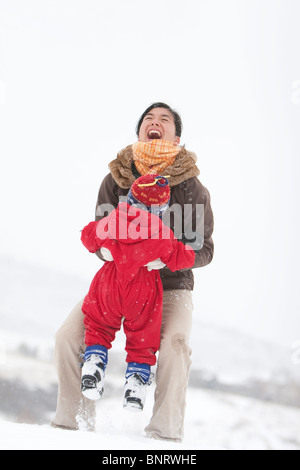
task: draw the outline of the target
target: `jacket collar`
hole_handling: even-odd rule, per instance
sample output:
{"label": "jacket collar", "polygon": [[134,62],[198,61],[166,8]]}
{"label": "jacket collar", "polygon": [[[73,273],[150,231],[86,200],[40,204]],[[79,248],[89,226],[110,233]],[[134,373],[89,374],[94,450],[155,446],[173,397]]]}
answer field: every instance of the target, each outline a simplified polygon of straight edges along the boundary
{"label": "jacket collar", "polygon": [[[175,160],[174,164],[168,167],[165,171],[168,176],[170,187],[173,187],[191,178],[199,176],[200,172],[196,164],[197,160],[196,154],[188,151],[182,146],[181,149]],[[109,164],[109,168],[113,178],[119,187],[123,189],[129,189],[137,177],[137,175],[133,170],[133,157],[132,144],[119,152],[116,159]]]}

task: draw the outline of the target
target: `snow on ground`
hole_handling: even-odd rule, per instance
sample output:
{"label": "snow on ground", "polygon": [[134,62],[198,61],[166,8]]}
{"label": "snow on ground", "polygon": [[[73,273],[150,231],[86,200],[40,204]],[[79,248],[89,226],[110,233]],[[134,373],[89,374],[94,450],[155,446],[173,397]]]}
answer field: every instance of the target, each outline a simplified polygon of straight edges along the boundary
{"label": "snow on ground", "polygon": [[0,450],[104,450],[173,450],[177,451],[184,450],[300,450],[300,410],[282,406],[260,402],[255,400],[222,393],[191,389],[188,394],[188,401],[186,425],[186,435],[183,443],[177,444],[165,441],[149,439],[144,436],[143,430],[148,421],[151,412],[152,400],[150,396],[145,411],[141,414],[132,414],[122,409],[121,399],[113,398],[107,398],[98,406],[97,432],[93,433],[66,431],[52,428],[46,425],[42,426],[23,424],[16,424],[0,419]]}
{"label": "snow on ground", "polygon": [[[152,440],[145,437],[144,430],[150,419],[154,398],[154,383],[148,390],[146,406],[143,413],[133,414],[122,409],[122,399],[124,379],[119,353],[115,352],[115,356],[111,353],[111,361],[107,370],[105,394],[97,406],[97,428],[95,433],[64,431],[51,428],[49,424],[55,413],[57,387],[56,378],[52,362],[16,353],[9,353],[9,361],[0,366],[0,449],[57,449],[134,450],[202,450],[206,449],[251,450],[300,450],[300,409],[276,404],[214,390],[204,390],[190,385],[187,400],[187,410],[184,442],[180,444]],[[38,425],[32,423],[43,423]]]}

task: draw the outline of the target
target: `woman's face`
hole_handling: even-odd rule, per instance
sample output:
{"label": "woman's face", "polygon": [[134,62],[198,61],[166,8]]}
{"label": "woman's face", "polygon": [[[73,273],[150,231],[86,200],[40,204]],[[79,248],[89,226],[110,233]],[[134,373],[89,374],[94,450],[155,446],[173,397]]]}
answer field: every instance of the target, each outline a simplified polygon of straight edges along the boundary
{"label": "woman's face", "polygon": [[146,115],[144,119],[140,128],[139,135],[139,142],[150,142],[155,139],[164,140],[172,142],[176,145],[179,145],[180,141],[180,138],[176,136],[176,129],[173,115],[168,109],[162,108],[154,108]]}

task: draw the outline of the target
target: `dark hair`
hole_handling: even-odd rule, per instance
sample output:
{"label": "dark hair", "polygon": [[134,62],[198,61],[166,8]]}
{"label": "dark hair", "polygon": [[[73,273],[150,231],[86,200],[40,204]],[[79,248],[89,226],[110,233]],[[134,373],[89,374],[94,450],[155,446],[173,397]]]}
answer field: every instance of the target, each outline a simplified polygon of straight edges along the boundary
{"label": "dark hair", "polygon": [[182,133],[182,129],[183,127],[181,118],[179,114],[167,104],[159,102],[153,104],[147,108],[140,118],[137,125],[136,130],[137,136],[139,136],[140,128],[146,115],[153,109],[158,108],[164,108],[170,111],[172,114],[174,118],[175,125],[176,131],[176,137],[181,137]]}

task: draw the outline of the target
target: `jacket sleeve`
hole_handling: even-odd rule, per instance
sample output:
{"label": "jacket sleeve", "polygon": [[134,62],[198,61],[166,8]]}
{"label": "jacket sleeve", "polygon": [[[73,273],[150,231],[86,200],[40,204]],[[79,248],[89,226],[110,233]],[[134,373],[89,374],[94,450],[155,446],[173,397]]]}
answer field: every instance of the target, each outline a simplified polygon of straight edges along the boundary
{"label": "jacket sleeve", "polygon": [[[209,191],[203,186],[197,178],[192,178],[186,181],[186,187],[184,193],[184,204],[191,206],[191,210],[185,215],[185,226],[191,228],[192,234],[183,232],[183,237],[186,243],[190,244],[196,253],[195,262],[192,268],[196,268],[203,267],[211,263],[214,253],[214,245],[212,237],[214,229],[214,218],[211,206],[211,199]],[[196,240],[195,246],[193,246],[192,239]]]}
{"label": "jacket sleeve", "polygon": [[81,236],[81,240],[83,244],[87,249],[90,253],[95,253],[101,248],[102,244],[102,240],[97,237],[97,227],[99,222],[95,221],[97,222],[92,222],[87,225],[82,231]]}
{"label": "jacket sleeve", "polygon": [[108,174],[104,179],[101,185],[99,190],[95,212],[95,220],[98,221],[107,216],[115,209],[116,209],[120,201],[119,195],[117,190],[118,188],[114,180],[113,179],[111,174]]}
{"label": "jacket sleeve", "polygon": [[[119,196],[117,192],[117,186],[111,174],[108,174],[104,179],[101,185],[99,190],[95,212],[95,220],[99,221],[110,214],[114,209],[116,209],[119,203]],[[103,261],[105,261],[101,254],[101,252],[96,250],[97,256]]]}

